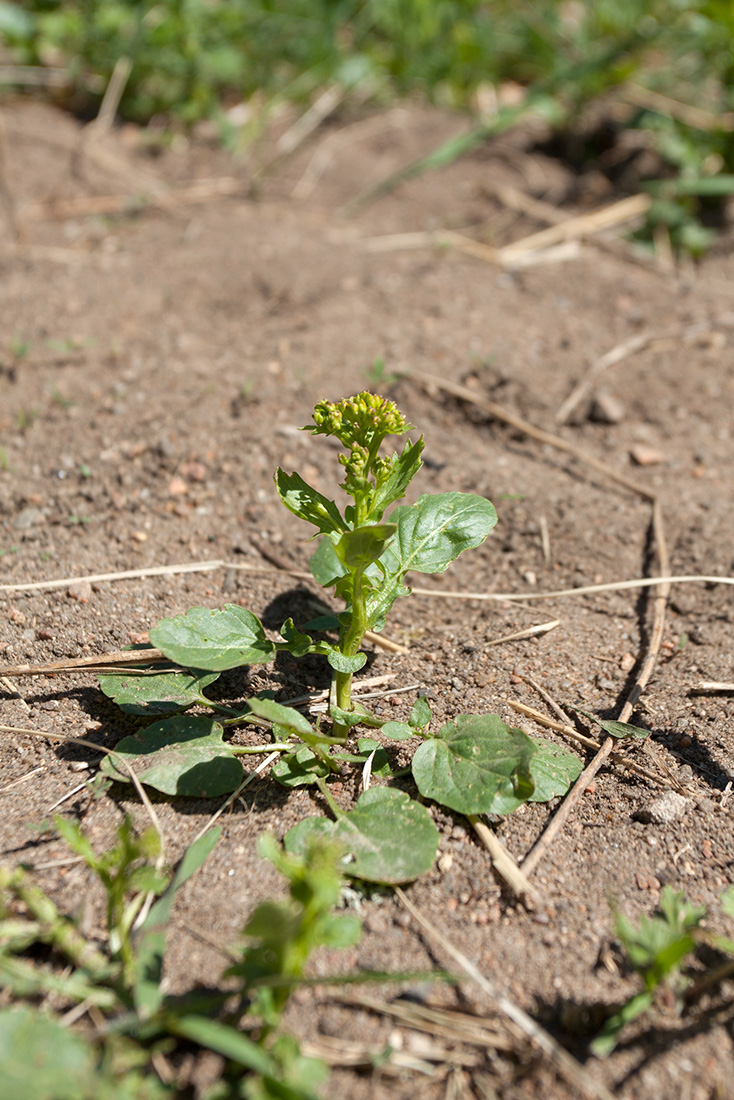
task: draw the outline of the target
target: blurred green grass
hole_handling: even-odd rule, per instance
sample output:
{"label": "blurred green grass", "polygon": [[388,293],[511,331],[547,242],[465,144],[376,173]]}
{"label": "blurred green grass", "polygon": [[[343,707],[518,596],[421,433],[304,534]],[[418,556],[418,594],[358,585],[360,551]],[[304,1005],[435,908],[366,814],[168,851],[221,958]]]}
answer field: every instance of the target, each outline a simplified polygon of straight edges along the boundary
{"label": "blurred green grass", "polygon": [[[257,98],[269,106],[284,99],[305,105],[333,84],[361,100],[381,104],[409,94],[477,115],[501,88],[518,84],[530,97],[544,91],[558,103],[558,127],[571,133],[582,109],[626,83],[699,109],[698,116],[643,100],[623,113],[616,125],[638,132],[659,160],[661,177],[688,180],[688,192],[659,193],[653,216],[668,227],[674,244],[698,254],[711,239],[703,224],[727,197],[726,177],[734,171],[734,5],[733,0],[159,0],[72,0],[68,2],[0,0],[0,32],[6,75],[13,64],[64,68],[68,83],[67,104],[79,113],[91,118],[118,59],[127,58],[133,65],[118,109],[121,116],[144,124],[156,117],[171,125],[187,125],[205,117],[223,119],[223,109]],[[694,182],[721,176],[723,195],[699,195]]]}

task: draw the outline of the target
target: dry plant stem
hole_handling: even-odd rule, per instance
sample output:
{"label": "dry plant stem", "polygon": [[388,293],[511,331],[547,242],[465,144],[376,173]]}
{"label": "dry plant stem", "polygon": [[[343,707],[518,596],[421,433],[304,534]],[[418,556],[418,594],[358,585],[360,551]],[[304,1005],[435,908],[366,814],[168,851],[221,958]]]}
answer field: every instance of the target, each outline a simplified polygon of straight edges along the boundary
{"label": "dry plant stem", "polygon": [[516,1045],[508,1033],[518,1036],[518,1029],[509,1024],[506,1031],[501,1031],[480,1017],[450,1009],[399,1001],[390,1003],[364,993],[332,994],[329,999],[334,1002],[352,1007],[366,1008],[381,1016],[391,1017],[414,1029],[451,1040],[508,1052],[514,1051]]}
{"label": "dry plant stem", "polygon": [[[532,718],[537,723],[564,735],[573,741],[598,751],[601,747],[599,742],[578,732],[574,727],[567,723],[557,722],[531,707],[513,700],[507,700],[509,706],[517,712]],[[611,752],[610,759],[615,763],[620,765],[625,769],[662,787],[674,786],[676,790],[682,790],[681,786],[673,777],[663,778],[630,761],[627,755],[617,752]]]}
{"label": "dry plant stem", "polygon": [[475,814],[467,814],[467,818],[484,845],[490,853],[493,866],[496,872],[517,896],[538,900],[538,892],[518,866],[510,854],[491,828]]}
{"label": "dry plant stem", "polygon": [[8,693],[16,697],[20,702],[23,708],[26,712],[30,712],[31,709],[21,694],[9,680],[5,676],[0,676],[0,686],[4,688]]}
{"label": "dry plant stem", "polygon": [[47,740],[55,740],[77,745],[82,745],[95,751],[118,758],[118,763],[123,766],[128,773],[159,837],[161,848],[161,859],[165,850],[165,836],[157,814],[149,798],[135,772],[127,760],[121,757],[116,751],[94,743],[83,738],[73,737],[54,732],[49,732],[3,725],[0,725],[0,732],[12,733],[40,738]]}
{"label": "dry plant stem", "polygon": [[280,754],[279,752],[273,752],[262,761],[253,771],[248,774],[236,790],[229,796],[218,810],[214,813],[203,827],[196,835],[191,842],[193,844],[203,836],[229,806],[233,805],[242,792],[254,779],[258,775],[263,773],[266,769]]}
{"label": "dry plant stem", "polygon": [[507,424],[531,438],[570,455],[586,465],[624,486],[644,499],[652,500],[656,497],[654,492],[628,478],[568,441],[556,435],[543,431],[515,414],[507,411],[495,403],[477,394],[469,388],[434,375],[403,368],[400,373],[429,390],[433,387],[453,395],[482,409],[495,419]]}
{"label": "dry plant stem", "polygon": [[546,633],[554,629],[560,624],[560,620],[556,619],[538,625],[491,640],[485,643],[486,647],[502,644],[507,642],[526,639],[535,636]]}
{"label": "dry plant stem", "polygon": [[[588,786],[613,751],[614,738],[607,737],[590,763],[581,774],[572,789],[521,864],[526,874],[530,875],[543,857],[579,802]],[[648,650],[635,683],[617,719],[622,722],[628,721],[652,674],[663,639],[666,606],[671,584],[664,582],[659,585],[654,602],[653,625]],[[655,499],[652,510],[652,529],[657,552],[660,572],[664,578],[670,571],[667,544],[660,502]]]}
{"label": "dry plant stem", "polygon": [[601,373],[609,367],[621,362],[647,347],[655,340],[669,334],[656,334],[648,332],[633,336],[621,342],[593,362],[582,379],[577,384],[559,408],[555,418],[557,423],[565,424],[581,402],[591,390],[594,382]]}
{"label": "dry plant stem", "polygon": [[[53,590],[84,581],[93,584],[99,582],[113,582],[129,579],[142,579],[149,577],[211,572],[221,569],[230,569],[274,576],[280,573],[296,578],[313,580],[312,575],[304,571],[275,569],[271,567],[220,560],[201,561],[101,574],[74,576],[60,579],[12,584],[0,584],[0,593]],[[436,590],[417,587],[411,588],[414,594],[438,598],[504,602],[511,601],[526,601],[652,587],[664,582],[669,584],[688,583],[700,583],[734,585],[734,576],[694,574],[690,575],[656,576],[537,593],[479,593],[448,590]],[[633,490],[646,492],[635,485]]]}
{"label": "dry plant stem", "polygon": [[611,1093],[601,1084],[594,1081],[582,1065],[526,1013],[503,993],[417,909],[399,886],[394,889],[401,902],[431,938],[435,940],[476,984],[490,997],[500,1011],[516,1024],[549,1058],[555,1066],[572,1085],[580,1090],[584,1096],[598,1100],[614,1100]]}
{"label": "dry plant stem", "polygon": [[689,690],[695,692],[734,692],[734,682],[702,681]]}
{"label": "dry plant stem", "polygon": [[123,93],[132,69],[132,63],[128,57],[122,56],[117,59],[103,97],[97,117],[86,127],[84,133],[85,137],[97,137],[107,133],[111,129]]}
{"label": "dry plant stem", "polygon": [[182,206],[211,201],[218,198],[244,194],[245,186],[241,180],[229,177],[220,177],[165,191],[146,192],[133,195],[88,196],[84,198],[30,202],[23,205],[20,211],[22,218],[33,221],[54,220],[64,220],[92,215],[102,216],[123,213],[129,210],[143,208],[149,204],[165,210],[171,210]]}
{"label": "dry plant stem", "polygon": [[649,195],[639,194],[613,203],[591,213],[568,218],[558,223],[504,247],[500,251],[505,261],[516,254],[546,247],[571,240],[579,240],[608,228],[618,226],[630,220],[638,218],[646,213],[652,201]]}

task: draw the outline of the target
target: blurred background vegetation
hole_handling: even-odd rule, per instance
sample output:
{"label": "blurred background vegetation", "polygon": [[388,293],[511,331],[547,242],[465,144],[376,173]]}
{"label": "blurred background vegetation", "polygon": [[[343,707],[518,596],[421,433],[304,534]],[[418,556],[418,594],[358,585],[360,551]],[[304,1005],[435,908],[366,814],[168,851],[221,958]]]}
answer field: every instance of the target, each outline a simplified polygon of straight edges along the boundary
{"label": "blurred background vegetation", "polygon": [[667,225],[673,243],[695,254],[703,252],[734,184],[734,0],[159,0],[25,0],[0,0],[1,85],[44,87],[82,117],[93,117],[116,64],[124,58],[131,66],[118,111],[124,119],[181,128],[205,118],[218,120],[224,137],[234,107],[256,103],[261,118],[284,100],[307,106],[329,87],[342,91],[340,102],[381,105],[409,94],[486,119],[508,89],[552,120],[559,134],[570,139],[580,164],[599,150],[577,127],[589,105],[600,104],[608,128],[636,133],[639,145],[649,151],[647,181],[656,193],[651,222]]}

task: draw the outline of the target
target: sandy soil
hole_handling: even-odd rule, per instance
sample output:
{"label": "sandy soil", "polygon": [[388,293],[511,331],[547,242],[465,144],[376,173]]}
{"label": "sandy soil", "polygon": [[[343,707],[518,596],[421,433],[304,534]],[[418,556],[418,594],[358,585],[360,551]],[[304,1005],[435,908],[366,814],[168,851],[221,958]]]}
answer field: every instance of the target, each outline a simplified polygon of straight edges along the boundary
{"label": "sandy soil", "polygon": [[[389,385],[389,394],[426,437],[426,462],[415,493],[455,489],[486,494],[499,510],[499,525],[484,545],[424,587],[477,593],[546,591],[656,574],[649,499],[420,379],[427,373],[458,383],[595,456],[661,499],[672,574],[734,574],[734,482],[731,465],[734,392],[734,268],[725,243],[699,267],[669,272],[589,243],[574,257],[510,272],[453,248],[370,249],[364,239],[449,228],[500,246],[543,227],[494,197],[503,183],[577,211],[615,198],[534,150],[530,136],[508,138],[440,172],[410,182],[348,220],[341,209],[364,187],[461,128],[461,119],[409,106],[329,130],[264,176],[203,141],[154,156],[131,128],[85,146],[76,122],[36,103],[5,104],[1,272],[0,663],[39,662],[109,652],[140,638],[158,619],[195,605],[245,604],[276,629],[287,613],[304,622],[315,587],[282,574],[229,569],[37,590],[6,586],[205,560],[267,566],[261,548],[299,570],[309,559],[308,532],[280,507],[271,479],[274,467],[297,468],[326,491],[337,483],[333,449],[296,431],[319,400],[362,390],[375,359],[418,376]],[[675,776],[687,799],[668,823],[647,820],[660,789],[611,765],[603,768],[534,873],[541,901],[528,911],[502,888],[486,851],[458,816],[432,808],[441,832],[441,861],[409,890],[411,901],[484,971],[581,1059],[606,1007],[638,988],[615,943],[609,898],[631,917],[654,910],[664,883],[711,908],[710,928],[734,933],[717,908],[734,868],[732,693],[698,693],[701,680],[732,681],[733,589],[724,585],[680,584],[672,589],[659,661],[631,720],[653,730],[654,762],[636,747],[632,759]],[[409,648],[406,656],[372,650],[365,675],[394,674],[394,687],[417,685],[380,703],[389,714],[405,718],[419,691],[430,693],[437,717],[491,710],[537,734],[508,707],[511,698],[548,710],[522,676],[531,675],[556,699],[609,717],[618,714],[649,647],[653,600],[633,589],[522,605],[416,596],[397,605],[386,633]],[[232,943],[255,903],[283,887],[254,849],[264,829],[280,837],[318,801],[309,791],[289,793],[264,776],[253,783],[224,820],[224,836],[177,906],[171,929],[169,986],[214,981],[224,962],[210,942]],[[96,801],[82,784],[99,759],[87,749],[7,731],[2,736],[1,837],[6,860],[45,864],[67,855],[59,838],[36,827],[58,811],[80,818],[96,846],[108,844],[125,810],[144,820],[139,802],[121,785]],[[629,1033],[607,1063],[587,1059],[591,1075],[627,1100],[733,1097],[731,983],[678,1015],[664,1004]],[[431,1077],[335,1069],[327,1093],[332,1097],[575,1096],[540,1055],[515,1044],[515,1052]],[[132,726],[85,676],[13,680],[22,700],[0,686],[3,724],[115,744]],[[363,902],[365,936],[353,951],[314,958],[313,974],[447,964],[387,891]],[[301,1036],[333,1035],[384,1044],[396,1025],[375,1013],[336,1004],[326,986],[296,995],[287,1022]],[[325,686],[325,669],[315,660],[231,674],[222,681],[230,699],[270,685],[287,696]],[[93,933],[103,915],[85,869],[73,864],[39,870],[39,881]],[[180,854],[218,804],[155,799],[173,857]],[[520,860],[558,807],[532,805],[495,824],[497,834]],[[601,373],[566,424],[557,411],[597,358],[638,335],[642,346]],[[195,203],[165,203],[166,189],[223,177],[242,181],[239,193]],[[419,986],[412,994],[492,1013],[492,1005],[467,984],[457,991]],[[113,212],[91,199],[148,192],[152,178],[165,197],[137,212]],[[553,618],[561,623],[546,635],[492,647],[491,640]],[[356,790],[351,777],[335,793],[345,806]],[[611,424],[591,408],[600,391]]]}

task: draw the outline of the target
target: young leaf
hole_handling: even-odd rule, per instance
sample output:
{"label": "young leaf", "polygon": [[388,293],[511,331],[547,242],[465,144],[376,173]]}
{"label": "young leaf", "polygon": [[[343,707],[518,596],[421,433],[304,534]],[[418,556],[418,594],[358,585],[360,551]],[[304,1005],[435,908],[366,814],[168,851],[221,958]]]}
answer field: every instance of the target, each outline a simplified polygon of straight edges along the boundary
{"label": "young leaf", "polygon": [[293,708],[282,705],[273,700],[254,697],[248,700],[248,707],[251,713],[286,730],[287,734],[300,736],[313,734],[313,729],[308,719],[298,711]]}
{"label": "young leaf", "polygon": [[183,709],[197,702],[204,688],[218,679],[218,673],[192,669],[188,671],[159,672],[146,674],[126,673],[103,674],[99,676],[99,685],[104,694],[113,699],[124,712],[137,715],[164,714]]}
{"label": "young leaf", "polygon": [[317,778],[323,778],[329,774],[329,767],[304,743],[295,748],[294,752],[283,756],[274,764],[271,774],[280,783],[284,786],[292,788],[316,784]]}
{"label": "young leaf", "polygon": [[359,753],[358,760],[361,756],[362,762],[365,762],[374,751],[371,768],[371,775],[385,778],[391,775],[392,769],[386,751],[378,742],[371,738],[358,738],[358,747]]}
{"label": "young leaf", "polygon": [[191,1015],[184,1017],[171,1017],[169,1024],[170,1030],[208,1050],[215,1051],[230,1060],[258,1073],[272,1075],[275,1071],[275,1067],[265,1048],[231,1026],[216,1020],[197,1015]]}
{"label": "young leaf", "polygon": [[630,737],[640,739],[645,739],[651,735],[649,730],[626,723],[614,720],[603,720],[583,710],[577,706],[571,705],[573,710],[582,715],[598,726],[611,737],[618,738],[623,738]]}
{"label": "young leaf", "polygon": [[304,852],[314,835],[330,836],[342,843],[352,860],[343,866],[343,872],[350,877],[376,883],[397,884],[413,880],[433,865],[438,845],[438,832],[426,808],[401,791],[385,787],[373,787],[360,795],[354,810],[340,815],[335,823],[319,817],[305,818],[289,831],[284,840],[287,851]]}
{"label": "young leaf", "polygon": [[335,503],[324,496],[305,482],[298,473],[287,474],[278,467],[275,477],[278,493],[284,506],[296,516],[316,526],[321,533],[329,534],[346,531],[346,524]]}
{"label": "young leaf", "polygon": [[348,656],[341,653],[338,649],[330,647],[327,657],[329,665],[337,671],[345,673],[355,673],[361,669],[365,664],[367,660],[367,654],[363,652],[357,654],[353,656]]}
{"label": "young leaf", "polygon": [[120,757],[128,761],[141,782],[169,795],[204,798],[213,797],[234,791],[243,778],[242,768],[236,756],[236,748],[224,742],[222,725],[207,717],[178,716],[157,722],[136,734],[122,739],[118,744],[113,755],[104,757],[99,771],[118,781],[130,783],[130,775],[119,762]]}
{"label": "young leaf", "polygon": [[509,813],[529,799],[534,789],[530,763],[536,751],[535,743],[520,730],[508,728],[496,714],[484,715],[460,715],[420,745],[413,757],[412,772],[419,790],[423,796],[464,814]]}
{"label": "young leaf", "polygon": [[424,730],[430,723],[432,716],[432,711],[428,702],[425,696],[419,696],[410,713],[409,722],[410,726],[417,730]]}
{"label": "young leaf", "polygon": [[392,458],[392,470],[388,478],[378,486],[372,501],[370,512],[370,519],[375,522],[379,521],[387,507],[404,496],[408,486],[422,465],[420,456],[424,446],[423,436],[415,443],[408,441],[400,455],[394,454]]}
{"label": "young leaf", "polygon": [[292,618],[288,618],[283,624],[280,629],[280,633],[287,644],[288,651],[295,657],[301,657],[312,652],[320,652],[323,647],[323,643],[318,643],[314,644],[313,639],[307,634],[300,632],[296,627]]}
{"label": "young leaf", "polygon": [[275,646],[266,636],[260,620],[249,611],[236,605],[228,604],[222,609],[191,608],[185,614],[161,620],[150,632],[151,644],[161,650],[166,657],[188,668],[220,671],[245,665],[264,663],[272,659],[275,653]]}
{"label": "young leaf", "polygon": [[334,545],[335,551],[339,559],[350,570],[354,570],[360,567],[364,568],[379,558],[383,552],[387,543],[397,530],[397,526],[391,522],[383,524],[359,527],[352,531],[346,531]]}
{"label": "young leaf", "polygon": [[333,585],[347,573],[346,567],[337,555],[332,541],[328,538],[322,538],[309,562],[309,569],[317,583],[322,587],[327,588]]}
{"label": "young leaf", "polygon": [[416,736],[418,732],[417,729],[407,723],[400,721],[391,721],[384,724],[381,728],[381,733],[385,736],[393,740],[402,740]]}
{"label": "young leaf", "polygon": [[535,790],[528,800],[532,802],[545,802],[554,797],[564,795],[583,770],[583,763],[578,756],[545,739],[534,739],[537,751],[531,760],[530,769],[535,786]]}

